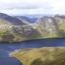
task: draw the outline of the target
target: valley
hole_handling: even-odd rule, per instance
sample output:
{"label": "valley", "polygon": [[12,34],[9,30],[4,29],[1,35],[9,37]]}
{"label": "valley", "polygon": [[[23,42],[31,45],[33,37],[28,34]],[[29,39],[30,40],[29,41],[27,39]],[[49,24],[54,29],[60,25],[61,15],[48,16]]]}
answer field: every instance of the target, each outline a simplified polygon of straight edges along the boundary
{"label": "valley", "polygon": [[[60,15],[50,16],[44,16],[40,18],[34,18],[30,19],[30,18],[23,16],[10,16],[6,14],[2,13],[0,13],[0,41],[3,42],[1,41],[10,42],[18,42],[28,40],[38,39],[53,38],[64,38],[65,36],[65,20],[62,15],[62,18]],[[31,19],[33,22],[31,24]]]}

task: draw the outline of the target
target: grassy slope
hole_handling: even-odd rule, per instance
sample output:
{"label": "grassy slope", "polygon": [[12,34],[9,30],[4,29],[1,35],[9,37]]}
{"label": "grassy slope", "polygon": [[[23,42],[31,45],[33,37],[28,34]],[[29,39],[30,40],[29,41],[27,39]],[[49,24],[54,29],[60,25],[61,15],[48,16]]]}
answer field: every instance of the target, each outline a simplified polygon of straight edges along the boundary
{"label": "grassy slope", "polygon": [[[14,36],[14,39],[11,41],[10,42],[16,42],[17,41],[18,42],[18,41],[24,41],[24,40],[28,40],[28,37],[29,39],[34,39],[34,38],[37,38],[39,36],[39,34],[37,35],[37,33],[39,33],[40,32],[34,31],[30,35],[26,36],[23,34],[24,37],[22,37],[22,34],[20,34],[18,35],[16,34],[17,32],[15,32],[13,31],[13,28],[9,28],[9,26],[12,26],[12,24],[9,22],[3,19],[0,18],[0,41],[4,41],[4,39],[2,39],[2,36],[6,35],[4,33],[6,33],[6,34],[12,34]],[[9,40],[5,40],[9,42]],[[7,31],[9,31],[7,32]],[[9,33],[8,32],[9,32]],[[7,38],[7,37],[6,37]]]}
{"label": "grassy slope", "polygon": [[[16,30],[14,33],[13,29],[9,29],[11,28],[7,27],[11,25],[10,22],[9,22],[5,20],[0,18],[0,26],[3,25],[2,29],[1,27],[0,30],[0,42],[2,39],[2,35],[5,33],[3,32],[10,31],[8,32],[14,36],[14,39],[11,41],[14,42],[18,41],[16,42],[21,41],[35,39],[49,38],[60,37],[65,37],[65,26],[64,22],[61,26],[60,24],[59,27],[60,31],[58,32],[60,32],[58,36],[58,33],[57,32],[53,33],[48,33],[45,29],[43,25],[43,28],[41,24],[39,28],[38,26],[36,29],[36,25],[32,24],[31,27],[34,28],[35,28],[33,32],[30,32],[32,33],[28,35],[22,34],[18,33],[20,34],[16,34],[20,31],[16,32]],[[28,22],[24,20],[22,21],[28,25],[30,23],[26,23]],[[64,20],[62,19],[59,21],[65,22],[65,18]],[[4,25],[5,25],[5,26],[4,27]],[[7,26],[6,27],[6,25],[7,25]],[[41,29],[42,28],[44,29]]]}
{"label": "grassy slope", "polygon": [[9,26],[12,25],[7,21],[1,18],[0,19],[0,42],[2,40],[2,36],[5,31],[6,33],[6,30],[9,30]]}
{"label": "grassy slope", "polygon": [[44,48],[40,48],[26,49],[22,49],[16,50],[8,55],[10,55],[10,57],[14,57],[18,59],[23,65],[65,65],[65,47],[42,47]]}
{"label": "grassy slope", "polygon": [[[42,24],[38,26],[37,25],[38,24],[34,24],[33,27],[36,25],[39,32],[40,32],[40,33],[42,37],[40,38],[54,38],[61,37],[59,38],[64,37],[65,37],[65,19],[59,18],[58,19],[57,23],[58,29],[57,28],[56,32],[52,33],[48,33],[47,30],[46,32],[44,26]],[[40,22],[40,21],[39,20],[39,22]],[[42,28],[44,29],[41,29]],[[59,32],[60,32],[60,33],[59,34]]]}

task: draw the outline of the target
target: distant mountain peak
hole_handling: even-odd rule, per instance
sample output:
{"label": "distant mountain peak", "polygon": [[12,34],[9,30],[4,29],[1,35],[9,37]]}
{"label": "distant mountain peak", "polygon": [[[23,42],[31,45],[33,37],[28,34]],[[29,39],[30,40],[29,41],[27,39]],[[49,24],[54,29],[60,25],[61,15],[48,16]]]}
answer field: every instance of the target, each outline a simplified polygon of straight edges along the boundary
{"label": "distant mountain peak", "polygon": [[0,13],[0,18],[3,18],[10,17],[10,16],[4,13]]}
{"label": "distant mountain peak", "polygon": [[10,23],[14,25],[23,25],[24,23],[22,21],[15,17],[10,16],[4,13],[0,13],[0,18],[4,20],[9,22]]}
{"label": "distant mountain peak", "polygon": [[61,18],[65,19],[65,15],[61,15],[57,14],[57,15],[54,16],[60,18]]}
{"label": "distant mountain peak", "polygon": [[36,22],[38,18],[34,18],[36,17],[32,18],[25,16],[15,16],[16,18],[20,18],[21,20],[25,20],[30,23],[35,23]]}

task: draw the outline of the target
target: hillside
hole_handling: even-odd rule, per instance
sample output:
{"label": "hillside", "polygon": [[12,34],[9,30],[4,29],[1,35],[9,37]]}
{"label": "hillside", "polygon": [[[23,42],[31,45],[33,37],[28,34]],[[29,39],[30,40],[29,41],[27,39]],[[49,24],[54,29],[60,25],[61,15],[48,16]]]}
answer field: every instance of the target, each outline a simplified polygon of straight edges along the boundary
{"label": "hillside", "polygon": [[[33,27],[34,27],[39,30],[39,31],[44,37],[48,37],[46,38],[51,37],[65,37],[65,19],[57,17],[53,16],[55,17],[51,17],[45,16],[47,17],[42,17],[36,21],[33,25]],[[45,35],[43,35],[43,34],[44,34]],[[63,36],[63,34],[64,34],[64,35]]]}
{"label": "hillside", "polygon": [[20,16],[18,19],[16,15],[16,17],[10,16],[6,14],[2,13],[0,13],[0,41],[12,42],[16,42],[28,40],[39,39],[50,38],[54,38],[58,37],[61,38],[65,37],[65,19],[63,18],[61,18],[57,16],[52,16],[54,17],[50,16],[52,17],[47,16],[39,18],[35,23],[30,23],[25,19],[27,18],[23,17],[21,18]]}
{"label": "hillside", "polygon": [[35,23],[36,22],[38,18],[34,17],[31,18],[26,16],[14,16],[17,18],[22,19],[20,20],[25,20],[29,23]]}
{"label": "hillside", "polygon": [[57,15],[54,16],[60,18],[61,18],[65,19],[65,15],[61,15],[57,14]]}
{"label": "hillside", "polygon": [[12,57],[16,58],[17,59],[24,65],[65,65],[65,47],[45,47],[41,48],[37,48],[27,49],[23,49],[15,50],[15,51],[10,53],[9,56]]}
{"label": "hillside", "polygon": [[6,14],[2,13],[0,13],[0,41],[5,41],[9,42],[14,40],[15,38],[15,33],[13,31],[13,27],[16,25],[24,25],[24,23],[18,19],[12,17]]}
{"label": "hillside", "polygon": [[13,17],[10,16],[6,14],[0,13],[0,41],[10,42],[14,42],[18,41],[16,42],[27,40],[36,39],[37,37],[37,39],[42,35],[28,23],[27,23],[23,20],[22,22],[20,19]]}
{"label": "hillside", "polygon": [[13,25],[23,25],[24,23],[20,20],[18,18],[12,17],[6,14],[2,13],[0,13],[0,18],[1,18],[9,22]]}

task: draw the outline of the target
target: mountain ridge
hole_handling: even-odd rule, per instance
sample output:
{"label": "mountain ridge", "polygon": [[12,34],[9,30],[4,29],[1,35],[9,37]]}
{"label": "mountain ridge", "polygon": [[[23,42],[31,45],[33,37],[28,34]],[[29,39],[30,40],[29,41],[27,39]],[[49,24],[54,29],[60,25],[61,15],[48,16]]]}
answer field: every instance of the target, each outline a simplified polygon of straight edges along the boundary
{"label": "mountain ridge", "polygon": [[36,39],[52,38],[60,37],[59,38],[65,37],[65,19],[63,18],[61,18],[57,16],[44,16],[40,18],[39,18],[33,23],[29,23],[29,21],[25,19],[28,17],[22,17],[22,16],[18,18],[17,16],[15,17],[10,16],[6,14],[0,13],[0,41],[8,41],[12,42],[19,41],[17,42],[22,41]]}

